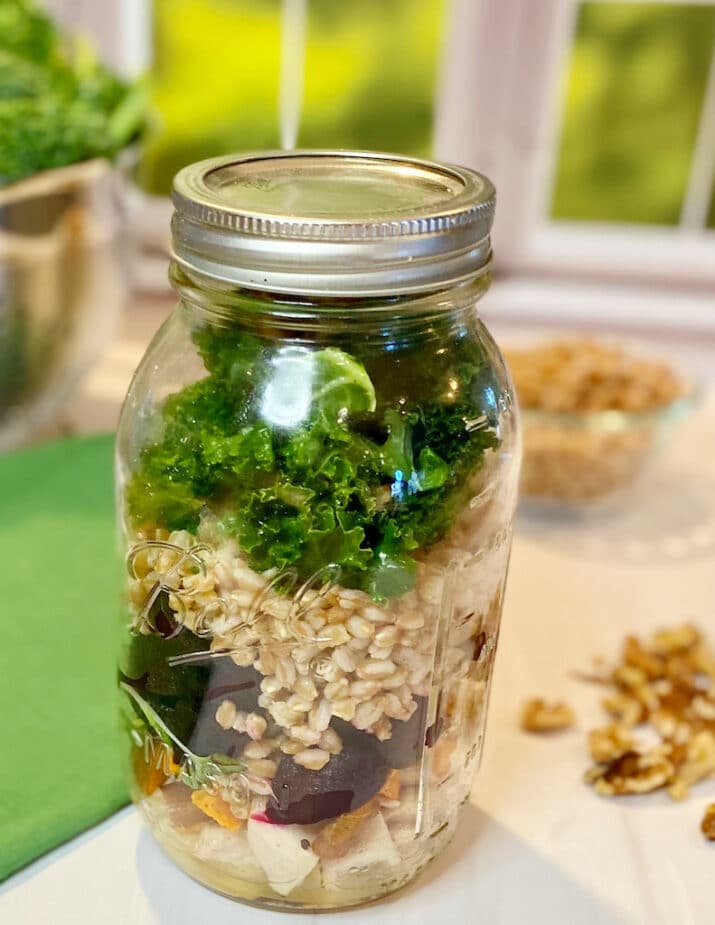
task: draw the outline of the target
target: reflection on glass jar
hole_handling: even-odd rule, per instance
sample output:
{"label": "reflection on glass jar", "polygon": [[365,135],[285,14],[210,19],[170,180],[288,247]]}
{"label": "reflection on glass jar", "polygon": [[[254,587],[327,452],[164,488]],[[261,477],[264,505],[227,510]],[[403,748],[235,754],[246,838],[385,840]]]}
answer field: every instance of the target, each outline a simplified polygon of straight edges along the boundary
{"label": "reflection on glass jar", "polygon": [[173,281],[181,302],[142,361],[127,398],[118,439],[120,516],[127,560],[126,623],[120,678],[133,795],[164,849],[193,877],[230,896],[264,905],[319,909],[355,905],[389,893],[412,879],[449,840],[478,763],[507,565],[518,463],[518,432],[505,365],[474,307],[488,284],[489,234],[493,205],[491,184],[474,173],[390,157],[347,155],[222,159],[181,173],[176,180]]}

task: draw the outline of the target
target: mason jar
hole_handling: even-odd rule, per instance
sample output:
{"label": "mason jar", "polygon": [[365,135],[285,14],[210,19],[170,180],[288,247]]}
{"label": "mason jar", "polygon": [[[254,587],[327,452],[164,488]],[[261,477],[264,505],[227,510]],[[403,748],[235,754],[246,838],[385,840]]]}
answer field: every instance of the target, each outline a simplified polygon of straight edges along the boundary
{"label": "mason jar", "polygon": [[133,797],[161,847],[192,877],[223,894],[263,906],[320,910],[370,902],[407,884],[449,842],[479,761],[508,560],[518,471],[519,432],[509,378],[499,351],[477,314],[476,303],[488,287],[494,191],[490,181],[471,170],[384,154],[301,152],[216,158],[189,166],[175,177],[171,279],[179,305],[154,339],[130,386],[118,433],[118,504],[126,567],[120,682],[127,763]]}

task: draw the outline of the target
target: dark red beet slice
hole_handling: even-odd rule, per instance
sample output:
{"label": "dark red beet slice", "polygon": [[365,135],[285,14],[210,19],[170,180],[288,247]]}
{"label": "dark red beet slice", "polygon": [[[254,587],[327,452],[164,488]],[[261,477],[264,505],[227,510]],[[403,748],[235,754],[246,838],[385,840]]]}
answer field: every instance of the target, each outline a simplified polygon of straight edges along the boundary
{"label": "dark red beet slice", "polygon": [[215,719],[216,710],[222,701],[231,700],[239,710],[250,712],[258,710],[257,699],[260,693],[261,675],[251,667],[238,667],[229,656],[219,656],[203,662],[210,668],[210,674],[197,720],[189,744],[190,750],[200,756],[215,754],[222,754],[232,757],[240,756],[250,737],[232,729],[224,730]]}
{"label": "dark red beet slice", "polygon": [[225,755],[231,758],[238,758],[250,740],[249,736],[231,729],[225,730],[216,722],[214,713],[205,704],[200,713],[188,744],[189,749],[195,754],[204,757],[216,754]]}
{"label": "dark red beet slice", "polygon": [[416,698],[418,706],[411,718],[405,722],[392,719],[392,735],[390,739],[377,743],[380,752],[388,767],[396,769],[402,769],[412,766],[421,761],[422,752],[426,739],[432,739],[429,744],[433,746],[439,734],[428,734],[426,727],[428,702],[426,698]]}
{"label": "dark red beet slice", "polygon": [[154,627],[155,631],[161,636],[166,639],[171,639],[178,635],[181,631],[181,627],[176,621],[176,615],[169,605],[169,593],[162,591],[157,594],[152,603],[147,614],[147,622],[150,627]]}
{"label": "dark red beet slice", "polygon": [[273,784],[275,798],[269,802],[266,813],[271,822],[287,824],[312,824],[359,808],[378,792],[386,779],[388,768],[375,744],[373,737],[355,730],[343,736],[343,751],[338,755],[333,755],[326,766],[318,771],[304,769],[287,756],[281,759]]}
{"label": "dark red beet slice", "polygon": [[205,694],[203,699],[214,702],[214,711],[222,701],[227,699],[233,701],[238,710],[249,712],[255,711],[260,693],[260,685],[263,676],[252,667],[238,667],[229,656],[224,655],[213,658],[205,664],[210,665],[210,675]]}

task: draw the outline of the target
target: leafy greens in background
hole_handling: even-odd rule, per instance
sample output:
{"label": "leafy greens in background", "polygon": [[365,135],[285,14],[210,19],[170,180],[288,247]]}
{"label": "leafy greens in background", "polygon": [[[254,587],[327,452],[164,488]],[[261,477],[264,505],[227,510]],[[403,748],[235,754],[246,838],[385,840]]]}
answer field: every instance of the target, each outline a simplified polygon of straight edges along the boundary
{"label": "leafy greens in background", "polygon": [[[226,534],[234,535],[255,569],[294,567],[303,579],[329,564],[340,566],[340,582],[383,598],[404,593],[413,583],[416,564],[411,554],[443,537],[470,496],[469,479],[487,451],[497,445],[495,421],[480,412],[487,364],[479,346],[466,336],[450,351],[431,350],[429,361],[420,343],[404,344],[403,356],[386,364],[376,356],[364,364],[334,346],[318,350],[274,344],[237,329],[206,326],[193,333],[209,375],[170,397],[162,408],[163,437],[144,449],[127,490],[128,507],[135,525],[160,524],[170,529],[197,530],[202,508],[209,502]],[[405,382],[409,382],[410,398],[403,395]]]}
{"label": "leafy greens in background", "polygon": [[145,91],[142,85],[125,83],[104,68],[87,45],[64,35],[31,0],[0,0],[0,186],[21,179],[41,170],[63,166],[97,157],[111,158],[142,134],[145,118]]}

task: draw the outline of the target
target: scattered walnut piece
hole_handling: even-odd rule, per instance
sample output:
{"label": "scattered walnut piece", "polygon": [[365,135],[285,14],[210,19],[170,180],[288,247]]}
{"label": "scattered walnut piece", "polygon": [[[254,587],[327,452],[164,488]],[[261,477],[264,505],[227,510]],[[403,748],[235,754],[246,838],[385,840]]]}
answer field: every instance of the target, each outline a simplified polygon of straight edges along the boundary
{"label": "scattered walnut piece", "polygon": [[613,673],[613,682],[619,687],[627,691],[632,691],[636,692],[642,689],[648,681],[648,676],[641,668],[633,666],[629,664],[624,664],[617,667]]}
{"label": "scattered walnut piece", "polygon": [[589,748],[592,759],[599,763],[611,762],[633,748],[633,739],[627,726],[616,724],[612,724],[607,726],[592,730],[589,734]]}
{"label": "scattered walnut piece", "polygon": [[672,782],[669,787],[669,794],[675,799],[683,799],[688,793],[692,785],[712,775],[715,771],[715,733],[704,730],[695,735],[686,746],[684,759],[678,765]]}
{"label": "scattered walnut piece", "polygon": [[651,641],[651,648],[654,653],[668,657],[673,655],[690,651],[701,641],[702,637],[698,629],[693,624],[684,624],[680,626],[659,631],[654,634]]}
{"label": "scattered walnut piece", "polygon": [[701,830],[706,838],[711,841],[715,841],[715,802],[707,807],[701,823]]}
{"label": "scattered walnut piece", "polygon": [[701,719],[709,723],[715,721],[715,691],[710,691],[705,695],[697,695],[693,698],[691,706],[695,714]]}
{"label": "scattered walnut piece", "polygon": [[[602,661],[596,661],[594,671],[575,674],[581,680],[609,687],[601,705],[614,722],[589,731],[588,745],[593,764],[585,773],[583,780],[602,796],[638,795],[664,789],[673,800],[683,800],[698,782],[715,776],[715,655],[701,632],[691,623],[661,630],[645,642],[634,636],[625,637],[620,663],[607,671]],[[524,705],[521,726],[525,731],[544,732],[570,727],[574,721],[573,712],[564,703],[548,704],[535,698]],[[707,840],[715,841],[715,807],[715,803],[708,806],[701,824],[702,831]]]}
{"label": "scattered walnut piece", "polygon": [[564,730],[574,725],[575,717],[570,707],[562,702],[547,704],[542,699],[536,698],[525,703],[521,716],[521,727],[524,731],[540,733]]}
{"label": "scattered walnut piece", "polygon": [[[715,666],[715,659],[699,629],[688,623],[681,626],[659,631],[646,643],[631,635],[625,639],[621,662],[610,673],[611,692],[603,699],[602,706],[617,722],[589,733],[589,750],[596,764],[586,773],[586,780],[602,795],[642,793],[665,787],[672,799],[684,799],[694,784],[715,774],[715,687],[711,672]],[[649,750],[638,747],[636,726],[659,736],[660,743]]]}
{"label": "scattered walnut piece", "polygon": [[605,796],[627,795],[649,793],[666,785],[673,775],[674,769],[669,759],[657,748],[645,753],[639,753],[633,750],[625,752],[607,764],[597,764],[586,773],[586,781],[592,784],[598,793]]}
{"label": "scattered walnut piece", "polygon": [[686,745],[692,736],[692,728],[690,724],[681,720],[674,714],[664,709],[658,709],[653,712],[649,718],[651,724],[664,741],[669,741],[679,745]]}
{"label": "scattered walnut piece", "polygon": [[646,712],[641,702],[637,699],[629,695],[619,692],[617,692],[602,699],[602,706],[608,713],[622,725],[630,727],[634,726],[642,722],[646,716]]}
{"label": "scattered walnut piece", "polygon": [[715,656],[709,649],[705,643],[701,642],[692,648],[688,654],[688,657],[693,670],[705,676],[709,677],[715,683]]}
{"label": "scattered walnut piece", "polygon": [[664,677],[666,668],[666,663],[664,658],[646,650],[635,636],[627,636],[623,651],[623,660],[627,665],[640,670],[645,678],[649,680],[654,680]]}

